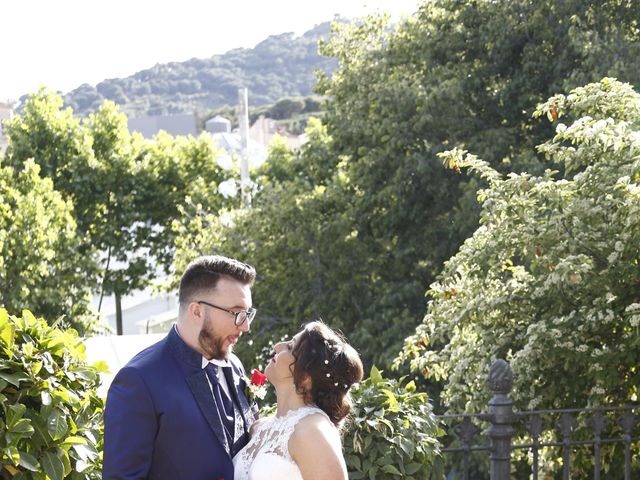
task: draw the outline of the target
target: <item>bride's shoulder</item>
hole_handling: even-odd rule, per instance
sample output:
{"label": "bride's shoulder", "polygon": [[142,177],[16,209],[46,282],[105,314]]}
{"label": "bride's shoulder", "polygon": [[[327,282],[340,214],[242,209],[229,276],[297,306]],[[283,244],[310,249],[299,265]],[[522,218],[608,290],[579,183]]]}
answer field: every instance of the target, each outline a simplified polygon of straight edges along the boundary
{"label": "bride's shoulder", "polygon": [[326,413],[320,409],[316,407],[307,407],[305,412],[303,412],[297,424],[299,426],[303,428],[316,428],[317,426],[321,426],[325,427],[329,426],[335,429],[334,424],[330,420]]}
{"label": "bride's shoulder", "polygon": [[290,442],[301,444],[301,443],[313,445],[317,441],[321,441],[321,443],[340,444],[340,436],[338,430],[325,413],[319,409],[309,409],[304,416],[297,421]]}
{"label": "bride's shoulder", "polygon": [[[304,478],[318,478],[347,479],[346,468],[343,456],[340,435],[337,428],[323,412],[317,411],[306,415],[297,423],[288,443],[289,453],[303,473]],[[315,472],[317,476],[311,476]]]}

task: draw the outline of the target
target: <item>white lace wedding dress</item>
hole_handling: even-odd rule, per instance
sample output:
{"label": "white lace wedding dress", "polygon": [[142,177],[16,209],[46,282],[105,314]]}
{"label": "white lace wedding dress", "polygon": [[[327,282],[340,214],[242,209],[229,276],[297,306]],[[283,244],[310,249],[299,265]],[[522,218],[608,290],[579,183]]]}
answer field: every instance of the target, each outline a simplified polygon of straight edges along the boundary
{"label": "white lace wedding dress", "polygon": [[305,406],[289,412],[282,417],[272,416],[260,421],[255,425],[251,439],[244,449],[239,452],[233,459],[234,467],[234,480],[270,480],[274,479],[303,480],[300,470],[289,454],[288,443],[297,423],[303,418],[310,414],[319,413],[329,418],[321,409],[315,406]]}

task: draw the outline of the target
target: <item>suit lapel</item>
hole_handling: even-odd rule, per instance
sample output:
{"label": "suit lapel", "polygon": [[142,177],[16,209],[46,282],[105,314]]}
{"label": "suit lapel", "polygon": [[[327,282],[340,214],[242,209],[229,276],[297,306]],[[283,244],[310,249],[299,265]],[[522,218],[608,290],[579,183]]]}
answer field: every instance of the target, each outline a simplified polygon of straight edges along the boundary
{"label": "suit lapel", "polygon": [[[174,327],[168,334],[168,346],[175,356],[179,360],[186,366],[185,378],[204,417],[217,438],[227,453],[231,458],[231,449],[225,433],[221,418],[218,412],[205,371],[202,368],[202,355],[186,345]],[[235,365],[231,360],[232,369],[223,369],[232,397],[233,402],[238,406],[242,417],[245,434],[243,438],[243,446],[248,440],[248,430],[254,420],[253,411],[246,398],[244,392],[245,385],[241,368]]]}
{"label": "suit lapel", "polygon": [[207,422],[225,450],[229,454],[230,450],[222,422],[217,410],[205,371],[202,368],[202,355],[188,346],[180,337],[175,327],[170,330],[167,339],[169,348],[177,359],[182,362],[185,368],[185,378],[200,409]]}
{"label": "suit lapel", "polygon": [[220,416],[217,410],[205,372],[202,370],[186,378],[186,380],[203,415],[216,436],[227,453],[230,457],[230,449],[229,445]]}

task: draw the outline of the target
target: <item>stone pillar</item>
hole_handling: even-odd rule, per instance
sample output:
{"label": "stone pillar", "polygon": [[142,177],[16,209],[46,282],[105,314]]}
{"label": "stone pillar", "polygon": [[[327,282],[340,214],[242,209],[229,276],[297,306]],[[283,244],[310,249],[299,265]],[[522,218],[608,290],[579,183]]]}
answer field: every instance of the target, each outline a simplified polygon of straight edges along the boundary
{"label": "stone pillar", "polygon": [[513,403],[508,395],[513,383],[513,375],[509,365],[505,360],[498,359],[491,366],[488,378],[488,384],[493,396],[488,405],[489,406],[487,418],[491,423],[487,433],[491,440],[491,480],[509,480],[511,464],[511,439],[515,433],[513,426],[515,418],[513,414]]}

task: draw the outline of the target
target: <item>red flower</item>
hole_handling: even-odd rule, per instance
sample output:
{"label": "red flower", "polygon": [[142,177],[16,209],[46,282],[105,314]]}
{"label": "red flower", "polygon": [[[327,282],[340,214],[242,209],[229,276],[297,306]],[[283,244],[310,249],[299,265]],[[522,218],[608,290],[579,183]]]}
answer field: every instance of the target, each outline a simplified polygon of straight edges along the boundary
{"label": "red flower", "polygon": [[250,380],[252,385],[255,385],[260,386],[264,385],[267,379],[266,375],[265,375],[256,369],[254,369],[252,373],[251,380]]}

